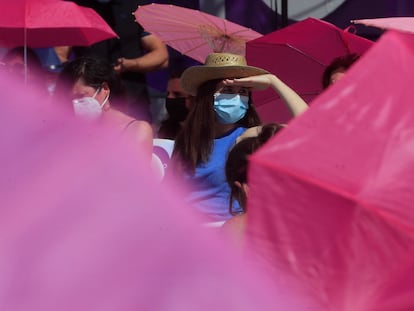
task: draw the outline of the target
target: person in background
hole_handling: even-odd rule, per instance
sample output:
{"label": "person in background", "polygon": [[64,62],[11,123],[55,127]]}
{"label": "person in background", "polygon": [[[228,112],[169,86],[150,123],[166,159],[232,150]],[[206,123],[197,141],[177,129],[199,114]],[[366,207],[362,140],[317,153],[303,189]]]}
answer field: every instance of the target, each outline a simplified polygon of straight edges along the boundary
{"label": "person in background", "polygon": [[[298,115],[307,109],[307,104],[291,89],[277,77],[263,69],[247,65],[244,56],[227,53],[213,53],[208,56],[204,65],[200,66],[193,66],[185,70],[181,78],[181,83],[184,90],[195,97],[188,117],[176,139],[169,172],[177,178],[183,179],[189,188],[188,195],[186,199],[198,212],[205,216],[207,222],[213,225],[221,225],[232,216],[229,212],[228,206],[230,194],[230,188],[226,181],[224,168],[228,152],[238,137],[244,133],[248,128],[257,126],[261,124],[260,119],[254,108],[251,94],[253,90],[263,90],[270,87],[279,94],[294,116]],[[236,200],[234,204],[234,211],[242,210]]]}
{"label": "person in background", "polygon": [[63,68],[65,63],[69,60],[70,47],[62,46],[56,46],[58,47],[38,48],[34,49],[42,64],[45,74],[46,83],[49,95],[53,96],[54,90],[56,85],[56,81],[60,72]]}
{"label": "person in background", "polygon": [[323,89],[327,89],[328,87],[336,82],[343,77],[346,71],[358,60],[360,56],[354,53],[353,53],[335,58],[325,69],[322,78],[322,83]]}
{"label": "person in background", "polygon": [[[35,52],[31,48],[18,47],[8,50],[1,60],[2,65],[0,66],[0,70],[7,73],[9,76],[21,81],[23,86],[31,88],[36,88],[38,91],[46,93],[47,89],[45,72],[42,67],[41,61]],[[25,67],[25,52],[27,62]]]}
{"label": "person in background", "polygon": [[161,138],[175,140],[185,121],[188,115],[191,105],[192,96],[185,92],[182,87],[180,79],[183,72],[176,71],[171,73],[167,86],[167,95],[165,104],[168,115],[166,119],[162,121],[160,127],[158,131],[158,137]]}
{"label": "person in background", "polygon": [[[233,146],[230,151],[227,158],[225,168],[226,180],[231,190],[229,204],[229,210],[230,214],[236,216],[229,220],[224,224],[223,229],[229,230],[231,235],[234,236],[237,242],[241,241],[243,237],[245,229],[247,208],[247,200],[249,191],[248,182],[248,175],[249,157],[261,147],[272,137],[285,127],[284,125],[273,123],[269,123],[258,128],[257,135],[249,136],[242,139]],[[235,201],[239,202],[240,210],[234,210],[234,204]]]}
{"label": "person in background", "polygon": [[94,121],[105,122],[111,125],[130,142],[132,147],[139,153],[149,160],[152,154],[152,141],[153,135],[151,125],[145,121],[140,121],[133,118],[116,109],[112,105],[112,101],[123,101],[122,88],[118,77],[111,66],[105,60],[88,57],[82,57],[69,62],[64,67],[58,78],[54,95],[57,101],[65,101],[77,117],[90,121]]}
{"label": "person in background", "polygon": [[105,40],[86,48],[75,47],[74,51],[76,57],[81,56],[91,56],[101,58],[112,64],[114,69],[120,76],[124,85],[127,101],[127,109],[125,112],[133,117],[145,120],[151,122],[150,100],[148,92],[147,83],[145,74],[168,66],[168,52],[166,46],[158,37],[145,31],[136,21],[132,13],[138,8],[142,1],[136,0],[103,0],[99,1],[83,0],[73,0],[78,4],[92,8],[99,13],[117,34],[120,38]]}

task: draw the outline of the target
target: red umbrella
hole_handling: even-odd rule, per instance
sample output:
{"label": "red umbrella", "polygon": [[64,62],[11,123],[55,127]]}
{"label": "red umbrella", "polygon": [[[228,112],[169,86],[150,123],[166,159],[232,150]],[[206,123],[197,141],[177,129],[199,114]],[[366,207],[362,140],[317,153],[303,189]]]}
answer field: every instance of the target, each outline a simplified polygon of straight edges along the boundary
{"label": "red umbrella", "polygon": [[105,39],[116,37],[115,33],[99,15],[92,9],[79,6],[72,2],[60,0],[14,0],[12,1],[1,1],[0,6],[0,46],[8,47],[27,46],[32,48],[58,46],[62,45],[79,46],[86,46]]}
{"label": "red umbrella", "polygon": [[[250,184],[248,212],[249,218],[248,229],[257,251],[273,264],[281,265],[310,287],[331,310],[344,311],[380,310],[381,301],[377,298],[400,294],[393,285],[389,291],[384,293],[385,289],[394,278],[401,279],[401,268],[407,264],[408,255],[412,259],[414,248],[414,113],[412,106],[414,77],[410,68],[414,67],[414,37],[403,33],[387,32],[375,46],[371,49],[349,70],[348,74],[315,100],[310,109],[301,116],[291,122],[289,126],[253,156],[249,179]],[[407,278],[399,288],[413,292],[414,284]],[[412,302],[403,306],[389,310],[413,310]]]}
{"label": "red umbrella", "polygon": [[[322,75],[325,68],[336,57],[351,53],[363,53],[371,46],[372,42],[324,21],[312,18],[307,19],[248,42],[246,48],[246,57],[249,64],[263,68],[275,74],[291,87],[309,103],[322,91]],[[286,122],[292,117],[276,94],[272,90],[254,93],[254,99],[262,119],[267,122]]]}
{"label": "red umbrella", "polygon": [[135,16],[138,22],[148,31],[155,34],[164,42],[181,53],[203,63],[208,55],[213,52],[226,52],[244,55],[246,42],[262,35],[250,29],[226,20],[200,11],[172,5],[158,4],[152,4],[140,6],[135,12]]}
{"label": "red umbrella", "polygon": [[179,189],[166,187],[156,182],[140,158],[123,143],[118,128],[110,128],[97,124],[83,124],[57,110],[56,105],[46,105],[45,100],[21,91],[20,83],[12,84],[9,78],[0,76],[2,112],[0,116],[0,162],[2,166],[0,178],[0,309],[18,311],[74,311],[116,311],[149,310],[153,311],[196,310],[274,310],[279,307],[284,310],[320,311],[320,308],[310,308],[311,297],[290,283],[281,282],[284,272],[280,272],[276,287],[265,277],[254,262],[244,260],[245,256],[233,251],[231,245],[225,243],[223,232],[201,227],[191,209],[178,198]]}

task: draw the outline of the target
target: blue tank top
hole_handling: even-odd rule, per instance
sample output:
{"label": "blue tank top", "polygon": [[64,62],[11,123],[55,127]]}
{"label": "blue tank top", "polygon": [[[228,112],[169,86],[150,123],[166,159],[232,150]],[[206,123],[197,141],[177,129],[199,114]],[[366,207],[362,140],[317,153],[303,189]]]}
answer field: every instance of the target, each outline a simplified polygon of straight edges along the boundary
{"label": "blue tank top", "polygon": [[[228,153],[231,148],[235,143],[237,137],[246,131],[246,128],[238,127],[221,137],[214,139],[212,152],[208,161],[201,164],[196,167],[194,176],[187,176],[188,180],[192,186],[192,191],[189,195],[188,200],[190,204],[203,214],[207,216],[211,221],[225,221],[232,217],[229,211],[230,188],[226,181],[225,170],[225,165]],[[242,210],[235,199],[233,207],[235,211]]]}

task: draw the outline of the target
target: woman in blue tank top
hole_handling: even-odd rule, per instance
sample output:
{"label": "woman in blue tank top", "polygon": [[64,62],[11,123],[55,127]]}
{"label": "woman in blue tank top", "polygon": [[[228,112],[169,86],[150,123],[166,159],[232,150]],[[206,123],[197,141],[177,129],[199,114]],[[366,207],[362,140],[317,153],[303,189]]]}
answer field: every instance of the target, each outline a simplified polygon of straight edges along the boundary
{"label": "woman in blue tank top", "polygon": [[[306,103],[292,90],[274,75],[263,69],[247,65],[245,58],[240,55],[225,53],[213,53],[208,56],[204,65],[190,67],[182,74],[181,83],[184,90],[195,97],[193,105],[183,128],[176,138],[172,159],[171,171],[176,177],[183,178],[190,187],[187,200],[196,209],[206,216],[209,222],[224,222],[233,216],[229,213],[230,190],[225,177],[225,164],[228,152],[238,137],[244,133],[249,128],[259,126],[261,122],[252,103],[251,90],[262,90],[272,87],[282,98],[293,115],[297,115],[307,109]],[[233,201],[233,210],[239,210],[238,202]]]}

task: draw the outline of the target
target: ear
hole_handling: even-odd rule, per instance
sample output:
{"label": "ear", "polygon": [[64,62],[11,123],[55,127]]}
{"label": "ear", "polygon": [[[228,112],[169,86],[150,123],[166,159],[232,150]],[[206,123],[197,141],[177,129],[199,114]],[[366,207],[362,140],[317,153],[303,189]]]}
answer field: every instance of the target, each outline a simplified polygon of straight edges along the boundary
{"label": "ear", "polygon": [[247,183],[243,183],[242,185],[241,183],[241,188],[247,198],[249,191],[249,187]]}
{"label": "ear", "polygon": [[248,194],[249,188],[247,183],[242,183],[238,181],[236,181],[235,180],[234,185],[237,187],[247,196]]}
{"label": "ear", "polygon": [[109,86],[107,82],[103,82],[102,85],[102,89],[105,93],[105,96],[109,96],[110,92],[110,90]]}
{"label": "ear", "polygon": [[242,184],[238,181],[234,181],[234,185],[239,188],[242,189],[243,189],[243,188]]}
{"label": "ear", "polygon": [[109,86],[107,82],[103,82],[102,85],[102,89],[107,90],[109,90]]}

